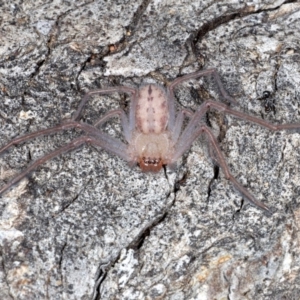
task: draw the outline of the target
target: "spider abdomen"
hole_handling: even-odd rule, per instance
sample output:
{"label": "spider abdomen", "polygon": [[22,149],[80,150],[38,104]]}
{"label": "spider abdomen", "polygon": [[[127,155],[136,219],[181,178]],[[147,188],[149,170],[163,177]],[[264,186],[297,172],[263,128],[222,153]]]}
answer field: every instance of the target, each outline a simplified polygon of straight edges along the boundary
{"label": "spider abdomen", "polygon": [[168,120],[168,111],[167,98],[165,93],[163,89],[156,85],[146,85],[140,88],[136,108],[136,125],[139,130],[140,131],[146,134],[150,133],[154,133],[158,134],[164,131],[166,128]]}

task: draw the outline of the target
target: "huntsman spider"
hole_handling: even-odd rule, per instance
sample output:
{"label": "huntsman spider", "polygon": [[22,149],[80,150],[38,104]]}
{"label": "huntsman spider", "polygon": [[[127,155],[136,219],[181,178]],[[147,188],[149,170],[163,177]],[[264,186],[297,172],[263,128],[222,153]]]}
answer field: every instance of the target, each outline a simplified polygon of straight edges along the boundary
{"label": "huntsman spider", "polygon": [[[223,98],[233,105],[237,103],[225,90],[216,69],[207,69],[183,76],[174,80],[165,89],[155,84],[147,84],[137,89],[125,86],[110,87],[91,91],[84,96],[78,108],[72,118],[52,128],[39,130],[14,139],[0,148],[0,155],[13,146],[43,135],[56,133],[65,130],[75,128],[82,130],[84,134],[54,151],[49,153],[35,161],[0,189],[0,195],[5,192],[39,166],[49,160],[68,151],[73,150],[84,144],[98,146],[107,151],[122,158],[132,166],[137,164],[144,171],[158,172],[164,165],[175,165],[177,161],[191,146],[194,141],[201,135],[206,135],[210,149],[210,153],[214,153],[214,158],[224,172],[225,176],[242,195],[253,204],[265,211],[269,211],[268,207],[260,202],[239,183],[231,173],[216,139],[211,130],[202,119],[209,110],[213,109],[259,125],[273,131],[295,129],[300,128],[300,124],[291,124],[275,125],[263,120],[231,108],[229,105],[211,100],[205,101],[195,112],[185,109],[176,110],[174,92],[175,87],[186,81],[204,76],[213,75]],[[80,121],[83,109],[92,95],[97,94],[110,94],[115,92],[129,94],[131,99],[128,115],[121,109],[116,109],[108,112],[92,125]],[[99,127],[108,120],[119,115],[125,143],[103,132]],[[185,127],[185,119],[189,119]]]}

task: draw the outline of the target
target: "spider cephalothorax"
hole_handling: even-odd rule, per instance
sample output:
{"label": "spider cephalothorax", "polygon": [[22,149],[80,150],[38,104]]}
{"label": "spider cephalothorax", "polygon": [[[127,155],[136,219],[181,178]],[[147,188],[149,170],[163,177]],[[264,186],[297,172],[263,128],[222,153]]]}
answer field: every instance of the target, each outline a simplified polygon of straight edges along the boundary
{"label": "spider cephalothorax", "polygon": [[[37,167],[46,161],[65,152],[77,148],[86,142],[102,148],[122,158],[131,165],[138,164],[143,171],[157,172],[165,165],[174,165],[184,152],[188,150],[195,139],[202,134],[206,135],[211,151],[224,173],[226,178],[231,181],[237,190],[252,203],[264,210],[268,210],[267,206],[260,202],[239,183],[230,172],[217,141],[212,132],[202,120],[209,109],[215,109],[232,115],[238,118],[249,121],[274,131],[300,128],[300,124],[294,124],[274,125],[263,120],[232,109],[229,105],[211,100],[205,101],[195,112],[185,109],[175,110],[174,87],[185,81],[203,76],[213,75],[223,98],[232,104],[236,104],[235,100],[227,94],[215,69],[208,69],[176,78],[166,89],[154,84],[145,85],[138,89],[124,86],[105,88],[87,93],[80,103],[79,107],[71,120],[65,121],[53,128],[45,129],[14,139],[0,149],[0,154],[12,146],[39,136],[53,133],[72,128],[78,128],[85,132],[82,136],[39,159],[1,188],[0,195],[6,191]],[[93,126],[86,123],[80,122],[81,112],[92,94],[108,94],[115,92],[130,94],[131,102],[128,115],[121,109],[112,110],[95,122]],[[123,133],[126,143],[119,140],[103,132],[99,127],[116,114],[120,116]],[[189,119],[187,125],[183,126],[185,117]]]}

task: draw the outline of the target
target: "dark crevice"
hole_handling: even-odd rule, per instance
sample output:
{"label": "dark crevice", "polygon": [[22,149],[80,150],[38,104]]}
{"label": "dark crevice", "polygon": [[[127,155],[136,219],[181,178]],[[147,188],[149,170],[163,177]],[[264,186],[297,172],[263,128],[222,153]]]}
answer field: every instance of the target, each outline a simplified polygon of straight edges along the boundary
{"label": "dark crevice", "polygon": [[28,152],[28,160],[27,158],[28,162],[29,162],[33,160],[32,157],[30,149]]}
{"label": "dark crevice", "polygon": [[134,14],[130,25],[126,27],[127,32],[130,32],[130,37],[133,36],[139,22],[141,17],[146,10],[149,5],[149,3],[152,1],[150,0],[146,0],[142,2],[140,6],[139,6]]}
{"label": "dark crevice", "polygon": [[152,223],[151,224],[150,226],[145,228],[137,237],[132,243],[131,242],[127,248],[128,249],[132,249],[136,251],[141,249],[147,237],[149,237],[152,229],[157,225],[163,222],[165,219],[167,215],[167,212],[165,212],[165,213]]}
{"label": "dark crevice", "polygon": [[180,190],[182,186],[184,186],[189,175],[189,171],[188,171],[184,172],[184,173],[181,178],[176,181],[174,187],[174,192],[175,194]]}
{"label": "dark crevice", "polygon": [[[173,205],[175,201],[175,197],[174,196],[174,200],[165,207],[164,212],[163,212],[154,220],[147,225],[140,233],[126,248],[127,250],[129,249],[133,249],[134,251],[138,251],[142,248],[147,237],[150,236],[151,232],[152,229],[164,221],[168,214],[169,208]],[[103,266],[100,266],[99,270],[99,274],[97,277],[95,287],[95,293],[93,297],[93,299],[98,300],[100,299],[100,291],[101,285],[105,279],[110,269],[114,268],[115,264],[119,261],[121,255],[121,251],[120,251],[117,257],[111,262]],[[166,198],[170,198],[171,192],[170,194],[166,196]],[[164,168],[164,169],[166,173],[166,168]],[[166,176],[167,178],[167,173]]]}
{"label": "dark crevice", "polygon": [[152,222],[145,228],[140,233],[128,246],[127,249],[140,250],[142,247],[146,238],[149,236],[150,236],[151,230],[159,224],[163,222],[164,222],[165,219],[168,213],[168,211],[165,211],[164,213],[160,215],[157,219]]}
{"label": "dark crevice", "polygon": [[[47,47],[47,51],[44,59],[36,63],[36,67],[34,72],[31,74],[30,79],[32,79],[36,77],[39,73],[41,68],[51,55],[52,50],[52,46],[53,42],[56,38],[58,33],[58,29],[57,31],[59,24],[58,26],[59,21],[58,21],[60,17],[58,17],[58,18],[55,22],[51,30],[51,32],[48,39],[46,43]],[[39,33],[36,34],[40,35]]]}
{"label": "dark crevice", "polygon": [[281,65],[282,64],[277,63],[279,64],[276,64],[274,78],[274,92],[277,92],[278,90],[277,80],[278,76],[279,69]]}
{"label": "dark crevice", "polygon": [[[141,3],[141,4],[137,9],[133,15],[130,25],[129,25],[125,27],[126,33],[119,41],[112,45],[108,45],[107,51],[105,53],[101,54],[101,57],[99,57],[99,61],[100,60],[104,57],[110,54],[115,54],[121,51],[126,50],[126,52],[122,54],[124,55],[122,56],[126,56],[130,51],[134,44],[130,45],[129,46],[128,41],[133,37],[141,17],[147,8],[151,0],[146,0]],[[92,59],[90,58],[86,61],[85,65]]]}
{"label": "dark crevice", "polygon": [[76,91],[80,91],[80,86],[78,80],[79,77],[83,70],[85,70],[88,65],[94,60],[97,59],[97,66],[103,68],[105,67],[105,62],[104,64],[103,58],[107,56],[109,53],[109,47],[103,47],[102,51],[98,54],[91,53],[87,58],[81,65],[80,69],[78,71],[76,76],[75,77],[75,87]]}
{"label": "dark crevice", "polygon": [[208,111],[205,115],[205,122],[208,127],[212,128],[212,125],[210,120],[210,116],[211,112]]}
{"label": "dark crevice", "polygon": [[237,212],[240,212],[242,209],[245,203],[245,201],[243,197],[241,200],[239,210],[238,208]]}
{"label": "dark crevice", "polygon": [[284,156],[284,152],[286,148],[286,142],[285,142],[282,149],[281,154],[281,156],[279,162],[280,162],[284,161],[285,157]]}
{"label": "dark crevice", "polygon": [[224,16],[221,16],[210,21],[204,24],[198,31],[194,33],[190,39],[192,42],[192,48],[195,49],[196,49],[195,45],[200,42],[205,35],[210,31],[214,30],[215,29],[221,25],[230,21],[238,17],[239,18],[245,15],[246,14],[239,13],[236,13],[228,15]]}
{"label": "dark crevice", "polygon": [[219,166],[215,165],[214,168],[214,177],[213,178],[214,180],[219,178]]}
{"label": "dark crevice", "polygon": [[110,268],[113,268],[115,264],[119,259],[121,254],[121,252],[120,250],[119,254],[113,262],[106,265],[102,266],[99,267],[99,273],[97,277],[95,279],[95,284],[94,293],[92,299],[95,300],[99,300],[101,299],[100,295],[100,291],[101,285],[105,279]]}
{"label": "dark crevice", "polygon": [[[278,77],[278,73],[281,66],[281,64],[279,61],[277,64],[276,62],[274,77],[274,93],[272,94],[275,94],[278,90],[278,86],[277,81]],[[274,116],[276,112],[276,107],[275,105],[276,99],[274,99],[272,105],[273,103],[273,106]]]}
{"label": "dark crevice", "polygon": [[[62,213],[67,209],[77,200],[78,200],[78,199],[81,194],[83,190],[80,190],[73,199],[70,200],[67,204],[63,205],[62,204],[62,209],[51,216],[53,218],[55,218]],[[85,185],[85,186],[89,184],[90,183],[90,179]]]}
{"label": "dark crevice", "polygon": [[[99,300],[101,299],[100,292],[101,285],[104,281],[106,277],[109,270],[114,268],[116,264],[120,259],[121,255],[121,251],[120,250],[118,254],[116,257],[113,261],[106,263],[108,264],[103,264],[99,266],[99,269],[97,278],[95,280],[95,287],[94,291],[95,291],[92,299],[95,300]],[[128,246],[127,249],[135,249],[132,247]]]}
{"label": "dark crevice", "polygon": [[30,76],[29,78],[31,78],[31,79],[38,75],[40,71],[40,69],[44,64],[46,60],[46,59],[49,55],[50,54],[50,50],[48,47],[48,51],[46,55],[46,58],[36,63],[36,67],[34,71]]}
{"label": "dark crevice", "polygon": [[298,0],[291,0],[289,1],[290,0],[286,1],[279,6],[281,6],[285,4],[293,3],[297,3],[300,1]]}
{"label": "dark crevice", "polygon": [[141,249],[143,245],[146,238],[150,236],[150,232],[151,232],[150,228],[147,228],[142,234],[139,238],[139,240],[137,240],[133,248],[132,246],[131,249],[136,250],[137,250]]}
{"label": "dark crevice", "polygon": [[275,11],[284,4],[292,3],[296,3],[299,1],[297,0],[289,0],[291,1],[286,1],[278,6],[277,6],[273,8],[257,10],[253,12],[249,7],[250,6],[247,6],[239,11],[231,14],[225,15],[226,16],[223,15],[211,20],[206,23],[197,31],[193,33],[189,39],[191,46],[191,47],[197,55],[201,57],[201,53],[196,53],[196,49],[197,49],[195,45],[200,42],[201,42],[202,38],[209,32],[215,29],[221,25],[229,22],[235,19],[239,19],[249,15],[258,14],[264,12],[268,12]]}
{"label": "dark crevice", "polygon": [[[101,266],[100,268],[99,275],[97,277],[95,281],[96,282],[95,287],[95,291],[92,299],[98,300],[101,299],[100,296],[100,289],[101,285],[105,279],[107,275],[108,270],[103,270]],[[119,260],[120,256],[120,253],[119,255],[115,261],[115,262]]]}
{"label": "dark crevice", "polygon": [[[47,51],[44,59],[36,63],[36,67],[34,72],[31,74],[30,79],[32,79],[38,75],[42,66],[46,63],[48,59],[51,55],[52,49],[53,49],[58,36],[59,36],[60,30],[60,24],[61,20],[71,12],[72,12],[83,6],[89,5],[89,4],[93,2],[92,0],[91,2],[85,3],[84,4],[73,9],[68,10],[63,13],[57,17],[52,27],[51,32],[48,39],[46,43],[47,47]],[[41,34],[37,32],[38,36],[39,35]]]}
{"label": "dark crevice", "polygon": [[212,189],[212,185],[214,181],[215,180],[219,178],[219,166],[215,165],[213,168],[214,172],[214,175],[210,182],[209,182],[207,194],[208,195],[207,199],[209,200],[209,199],[211,195]]}
{"label": "dark crevice", "polygon": [[90,56],[82,63],[80,68],[75,77],[75,89],[78,91],[80,91],[80,88],[79,84],[78,79],[83,70],[86,68],[87,64],[88,64],[92,61],[93,55],[94,54],[90,54]]}
{"label": "dark crevice", "polygon": [[[131,34],[125,35],[116,43],[112,45],[107,45],[99,55],[92,54],[83,62],[81,67],[75,79],[77,91],[79,91],[80,90],[78,81],[78,77],[79,77],[81,73],[91,61],[97,57],[98,65],[104,64],[101,66],[104,68],[106,64],[103,62],[103,58],[111,54],[115,54],[126,49],[128,54],[133,46],[134,45],[128,45],[127,41],[132,38],[133,35],[141,17],[148,6],[150,2],[150,0],[145,0],[137,9],[133,16],[131,23],[129,26],[125,27],[126,31],[127,32]],[[115,51],[111,51],[111,47],[113,47]],[[126,53],[123,53],[123,56],[126,56]]]}
{"label": "dark crevice", "polygon": [[208,202],[211,195],[212,188],[211,187],[211,186],[213,182],[213,178],[208,185],[207,194],[207,202]]}
{"label": "dark crevice", "polygon": [[263,91],[262,96],[255,99],[261,101],[261,104],[264,108],[264,113],[261,111],[260,115],[263,120],[265,118],[265,114],[267,114],[271,112],[273,112],[274,116],[276,113],[276,105],[275,107],[276,102],[274,97],[274,93],[270,93],[272,92],[265,90],[267,91]]}
{"label": "dark crevice", "polygon": [[234,203],[236,204],[237,208],[234,212],[232,216],[232,221],[235,222],[238,218],[241,211],[244,205],[244,201],[246,201],[242,198],[240,202],[239,203],[235,202]]}
{"label": "dark crevice", "polygon": [[81,190],[72,200],[62,207],[61,213],[65,211],[64,210],[68,209],[70,206],[71,205],[78,199],[81,193]]}
{"label": "dark crevice", "polygon": [[58,263],[57,261],[58,266],[58,270],[60,270],[60,279],[62,283],[62,285],[64,284],[63,271],[63,265],[62,267],[63,259],[63,255],[65,250],[68,243],[67,241],[67,237],[69,233],[69,230],[68,230],[65,236],[66,236],[66,240],[62,246],[60,250],[60,253]]}
{"label": "dark crevice", "polygon": [[65,242],[62,247],[60,251],[60,258],[58,262],[59,269],[61,270],[62,268],[63,254],[64,251],[66,247],[67,243],[68,242]]}

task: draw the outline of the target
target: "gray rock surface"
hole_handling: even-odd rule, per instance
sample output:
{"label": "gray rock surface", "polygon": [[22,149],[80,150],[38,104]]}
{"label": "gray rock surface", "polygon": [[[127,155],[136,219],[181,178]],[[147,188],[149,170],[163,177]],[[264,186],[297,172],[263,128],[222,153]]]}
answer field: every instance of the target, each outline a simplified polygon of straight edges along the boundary
{"label": "gray rock surface", "polygon": [[[300,165],[300,132],[272,132],[220,112],[210,112],[208,116],[209,124],[217,137],[232,172],[248,190],[273,211],[271,216],[250,205],[234,188],[211,158],[204,139],[200,137],[179,161],[175,170],[166,169],[156,174],[144,174],[137,167],[131,168],[121,159],[91,146],[85,146],[46,163],[0,198],[0,299],[275,299],[298,299],[300,291],[299,259],[300,255]],[[4,145],[14,137],[43,128],[48,128],[71,116],[86,91],[107,86],[124,85],[136,87],[147,82],[156,82],[164,86],[179,76],[202,69],[216,67],[227,90],[239,103],[239,110],[275,123],[300,122],[300,32],[300,4],[296,1],[211,1],[130,1],[29,1],[7,1],[1,5],[0,64],[0,146]],[[13,148],[0,157],[0,187],[37,158],[80,135],[80,131],[71,130],[35,139]],[[176,92],[178,105],[195,110],[205,98],[220,99],[216,85],[208,77],[180,85]],[[84,120],[90,123],[109,110],[119,107],[128,107],[128,99],[122,95],[94,96],[84,114]],[[277,110],[266,113],[262,94],[268,90]],[[107,132],[120,138],[120,127],[117,119],[106,125]]]}

